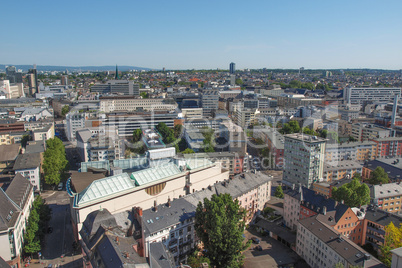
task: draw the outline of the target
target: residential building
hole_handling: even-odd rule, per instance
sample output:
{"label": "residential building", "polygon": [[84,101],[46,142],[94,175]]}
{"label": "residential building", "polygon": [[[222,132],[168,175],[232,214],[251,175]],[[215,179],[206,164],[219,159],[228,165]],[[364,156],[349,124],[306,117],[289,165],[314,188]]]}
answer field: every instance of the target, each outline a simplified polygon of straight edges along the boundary
{"label": "residential building", "polygon": [[10,81],[8,80],[4,80],[0,81],[0,91],[4,93],[6,97],[6,99],[13,99],[23,97],[25,97],[25,95],[23,83],[10,83]]}
{"label": "residential building", "polygon": [[100,103],[100,111],[106,113],[116,112],[120,111],[133,112],[140,111],[138,112],[145,111],[171,111],[175,110],[178,106],[176,102],[172,99],[156,98],[144,98],[146,99],[121,96],[113,96],[109,97],[99,97]]}
{"label": "residential building", "polygon": [[305,119],[303,123],[303,127],[309,127],[311,129],[315,130],[319,129],[323,129],[323,123],[322,119],[312,118],[313,117],[309,117]]}
{"label": "residential building", "polygon": [[340,114],[341,119],[347,121],[347,122],[351,122],[353,119],[357,119],[359,116],[359,111],[343,109],[338,109],[338,113]]}
{"label": "residential building", "polygon": [[374,160],[365,163],[362,170],[362,178],[365,180],[369,180],[372,172],[378,167],[379,167],[383,168],[386,173],[387,173],[388,177],[391,181],[396,182],[402,179],[402,160],[401,162],[399,158],[382,158]]}
{"label": "residential building", "polygon": [[11,133],[0,133],[0,145],[9,145],[14,143],[14,137],[9,134]]}
{"label": "residential building", "polygon": [[401,157],[402,155],[402,137],[390,137],[386,138],[376,138],[371,140],[377,144],[377,151],[376,158],[397,157]]}
{"label": "residential building", "polygon": [[277,105],[281,107],[288,107],[292,108],[302,106],[316,105],[320,105],[323,103],[323,99],[315,98],[306,98],[304,95],[300,94],[288,94],[284,93],[278,96],[277,97],[278,103]]}
{"label": "residential building", "polygon": [[203,116],[206,117],[210,117],[212,116],[214,112],[218,110],[219,96],[219,91],[217,90],[208,89],[203,91],[201,97],[201,102],[203,110]]}
{"label": "residential building", "polygon": [[256,116],[260,113],[258,109],[244,108],[242,109],[238,109],[236,112],[235,116],[235,120],[236,124],[243,128],[247,128],[249,126],[257,122]]}
{"label": "residential building", "polygon": [[25,154],[20,154],[17,158],[13,167],[14,170],[16,174],[18,173],[20,174],[30,181],[34,188],[34,191],[40,191],[41,189],[40,176],[41,160],[42,158],[40,153],[27,153]]}
{"label": "residential building", "polygon": [[77,144],[77,150],[79,155],[82,162],[86,162],[90,161],[88,150],[89,144],[88,142],[89,140],[93,135],[93,133],[87,128],[83,129],[77,130],[76,134]]}
{"label": "residential building", "polygon": [[15,162],[20,152],[21,148],[21,144],[11,144],[9,145],[0,145],[0,174],[7,174],[12,171]]}
{"label": "residential building", "polygon": [[352,125],[352,131],[351,136],[355,139],[359,141],[363,141],[375,139],[380,138],[384,138],[391,137],[392,131],[392,129],[371,125],[373,124],[367,124],[357,123]]}
{"label": "residential building", "polygon": [[402,186],[399,181],[395,183],[391,183],[375,185],[369,185],[370,193],[371,203],[380,209],[392,213],[397,213],[402,211]]}
{"label": "residential building", "polygon": [[343,179],[344,178],[352,178],[356,172],[357,173],[362,174],[362,165],[359,163],[355,161],[351,160],[341,160],[343,161],[331,162],[327,163],[327,161],[324,165],[323,176],[323,181],[332,183],[331,182]]}
{"label": "residential building", "polygon": [[121,159],[121,156],[124,157],[120,149],[120,140],[115,138],[117,136],[107,136],[99,135],[101,136],[92,137],[88,139],[89,147],[87,144],[88,155],[89,161],[93,161],[114,160]]}
{"label": "residential building", "polygon": [[402,217],[388,212],[371,207],[366,210],[363,226],[363,236],[362,245],[369,244],[373,245],[374,249],[379,252],[380,246],[384,245],[385,241],[385,234],[386,236],[385,227],[387,226],[392,222],[394,225],[399,227],[402,223]]}
{"label": "residential building", "polygon": [[103,84],[98,84],[92,85],[91,90],[91,92],[97,92],[101,94],[118,94],[135,96],[139,96],[139,84],[135,84],[134,81],[128,80],[110,80]]}
{"label": "residential building", "polygon": [[364,141],[362,142],[351,142],[336,144],[327,144],[325,154],[325,162],[338,162],[344,160],[351,160],[360,161],[371,160],[376,157],[377,145],[374,141]]}
{"label": "residential building", "polygon": [[145,257],[148,253],[148,246],[161,241],[174,257],[176,264],[182,261],[187,253],[191,252],[198,243],[194,227],[195,217],[195,211],[199,202],[203,202],[204,197],[210,199],[213,194],[230,194],[233,199],[237,199],[239,203],[247,212],[247,216],[246,221],[249,222],[253,217],[255,212],[262,210],[266,202],[270,200],[271,184],[271,178],[263,174],[250,174],[246,173],[243,177],[237,177],[231,180],[227,180],[206,186],[206,188],[202,190],[178,199],[168,199],[168,201],[160,204],[155,203],[153,207],[145,210],[138,208],[135,209],[136,213],[135,216],[142,225],[144,232],[143,241]]}
{"label": "residential building", "polygon": [[318,220],[319,215],[315,217],[310,217],[299,221],[297,232],[296,252],[305,260],[310,267],[333,267],[339,263],[346,267],[354,266],[373,267],[385,267],[382,263],[339,232]]}
{"label": "residential building", "polygon": [[284,136],[273,128],[262,127],[260,128],[255,127],[254,126],[253,131],[254,138],[260,138],[268,147],[274,159],[274,166],[278,168],[283,168],[284,160]]}
{"label": "residential building", "polygon": [[23,267],[22,255],[24,242],[24,238],[27,222],[34,199],[33,188],[32,184],[29,181],[19,174],[15,175],[15,176],[6,190],[0,189],[0,217],[1,221],[0,228],[0,244],[2,245],[0,248],[0,257],[4,259],[11,267]]}
{"label": "residential building", "polygon": [[229,120],[223,120],[219,126],[219,138],[224,139],[224,143],[222,144],[216,145],[218,152],[221,148],[221,150],[239,154],[241,156],[246,155],[247,151],[247,144],[248,140],[242,128]]}
{"label": "residential building", "polygon": [[285,135],[284,152],[285,164],[282,182],[290,186],[293,184],[299,184],[310,187],[312,183],[320,181],[323,177],[324,160],[324,156],[326,141],[325,139],[304,134],[295,134],[291,134]]}
{"label": "residential building", "polygon": [[37,129],[32,131],[33,140],[36,141],[42,140],[46,140],[54,138],[55,134],[54,124],[52,124],[41,129]]}
{"label": "residential building", "polygon": [[364,101],[383,102],[387,103],[393,101],[395,95],[401,96],[401,88],[381,87],[345,87],[343,94],[344,100],[349,104],[363,104]]}
{"label": "residential building", "polygon": [[149,268],[146,258],[140,255],[139,252],[141,249],[137,240],[140,240],[140,235],[137,234],[138,222],[134,223],[135,219],[128,220],[132,217],[129,212],[124,212],[113,216],[107,209],[100,209],[90,213],[83,223],[83,226],[80,232],[82,238],[81,242],[83,253],[84,268],[101,267],[132,267]]}

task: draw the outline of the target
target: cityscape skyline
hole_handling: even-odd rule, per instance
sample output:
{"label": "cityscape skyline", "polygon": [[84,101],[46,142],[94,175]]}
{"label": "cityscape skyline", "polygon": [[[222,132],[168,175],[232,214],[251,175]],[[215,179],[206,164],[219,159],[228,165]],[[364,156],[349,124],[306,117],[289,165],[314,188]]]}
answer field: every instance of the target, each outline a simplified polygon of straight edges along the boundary
{"label": "cityscape skyline", "polygon": [[[0,57],[4,64],[20,65],[25,64],[79,66],[126,65],[155,69],[227,69],[230,62],[234,62],[239,70],[247,68],[296,69],[303,66],[307,69],[334,69],[357,68],[384,69],[401,69],[402,54],[398,45],[402,40],[402,36],[397,34],[402,25],[398,12],[402,7],[400,1],[390,1],[385,5],[380,5],[375,1],[339,1],[336,5],[314,1],[302,2],[291,1],[283,2],[256,2],[252,5],[234,1],[221,1],[212,5],[179,1],[168,3],[126,2],[119,5],[106,5],[106,3],[90,1],[84,3],[80,2],[78,10],[74,1],[62,6],[56,3],[48,1],[39,6],[32,2],[22,6],[12,2],[3,3],[5,10],[19,10],[18,20],[11,13],[5,12],[3,20],[11,22],[13,27],[6,27],[4,31],[5,38],[0,45]],[[35,31],[22,31],[28,26],[34,25]],[[60,16],[61,9],[66,16]]]}

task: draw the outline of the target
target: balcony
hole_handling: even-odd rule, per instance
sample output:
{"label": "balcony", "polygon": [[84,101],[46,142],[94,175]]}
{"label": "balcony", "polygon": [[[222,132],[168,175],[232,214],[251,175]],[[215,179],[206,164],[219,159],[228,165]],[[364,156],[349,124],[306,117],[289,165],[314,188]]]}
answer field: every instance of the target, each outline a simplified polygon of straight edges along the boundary
{"label": "balcony", "polygon": [[381,235],[385,236],[385,232],[384,230],[375,228],[371,226],[368,226],[368,230],[373,231],[371,232],[375,232]]}

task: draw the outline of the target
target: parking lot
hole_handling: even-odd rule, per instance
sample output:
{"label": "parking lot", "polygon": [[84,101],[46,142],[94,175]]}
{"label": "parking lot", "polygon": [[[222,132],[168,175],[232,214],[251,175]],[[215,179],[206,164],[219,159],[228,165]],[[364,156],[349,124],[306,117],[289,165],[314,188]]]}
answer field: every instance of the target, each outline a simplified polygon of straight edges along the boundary
{"label": "parking lot", "polygon": [[244,234],[245,234],[246,239],[250,239],[252,237],[257,237],[260,241],[259,245],[260,245],[262,249],[261,251],[256,249],[257,244],[253,243],[248,250],[247,249],[244,253],[245,258],[244,263],[244,268],[256,268],[279,267],[295,267],[290,265],[298,263],[299,265],[302,262],[300,258],[294,251],[282,244],[276,240],[268,236],[262,236],[253,230],[246,230]]}

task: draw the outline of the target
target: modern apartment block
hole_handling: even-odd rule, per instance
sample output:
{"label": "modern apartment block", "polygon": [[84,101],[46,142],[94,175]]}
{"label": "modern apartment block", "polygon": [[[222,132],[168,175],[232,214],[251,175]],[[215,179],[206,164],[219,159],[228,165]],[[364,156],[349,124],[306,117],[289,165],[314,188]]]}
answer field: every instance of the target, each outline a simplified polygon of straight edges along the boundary
{"label": "modern apartment block", "polygon": [[123,96],[116,96],[112,97],[100,97],[100,111],[103,112],[108,113],[120,111],[133,112],[137,111],[141,112],[142,111],[163,111],[167,110],[170,111],[175,110],[178,106],[176,102],[172,99],[150,98],[143,99]]}
{"label": "modern apartment block", "polygon": [[363,104],[364,101],[383,102],[392,102],[395,95],[401,96],[401,88],[379,87],[374,88],[372,87],[346,87],[343,92],[344,100],[349,104]]}
{"label": "modern apartment block", "polygon": [[364,141],[362,142],[350,142],[338,144],[327,144],[325,154],[325,162],[336,162],[344,160],[351,160],[360,161],[371,160],[376,157],[377,148],[377,144],[373,141]]}
{"label": "modern apartment block", "polygon": [[371,140],[377,144],[377,152],[376,157],[378,158],[391,157],[401,157],[402,155],[402,137],[390,137],[386,138],[378,138]]}
{"label": "modern apartment block", "polygon": [[282,182],[292,187],[292,184],[300,184],[309,188],[313,182],[317,182],[323,179],[324,158],[326,139],[321,138],[304,134],[291,134],[285,135],[284,152],[285,164]]}
{"label": "modern apartment block", "polygon": [[282,168],[284,163],[284,138],[282,134],[275,130],[271,128],[264,127],[258,128],[254,127],[253,132],[254,138],[259,138],[263,140],[265,144],[267,144],[268,147],[270,151],[273,155],[275,167],[280,168]]}
{"label": "modern apartment block", "polygon": [[91,87],[91,92],[97,92],[101,94],[120,94],[134,96],[139,96],[139,85],[134,83],[134,81],[128,80],[109,80],[111,81],[107,81],[107,83],[103,84],[96,84]]}
{"label": "modern apartment block", "polygon": [[378,138],[382,138],[391,137],[392,133],[392,129],[387,128],[383,127],[375,126],[371,124],[365,124],[357,123],[352,125],[352,131],[351,136],[355,139],[359,141],[365,141],[374,139]]}
{"label": "modern apartment block", "polygon": [[246,128],[256,122],[257,118],[256,118],[259,113],[259,110],[257,109],[248,108],[244,108],[242,109],[238,109],[236,112],[235,116],[236,124],[242,127],[242,128]]}
{"label": "modern apartment block", "polygon": [[340,161],[331,163],[325,163],[324,166],[323,177],[323,181],[331,183],[331,182],[343,179],[344,178],[352,178],[355,173],[362,173],[362,165],[359,163],[355,161],[351,160],[342,160],[344,161]]}
{"label": "modern apartment block", "polygon": [[402,210],[401,208],[402,206],[401,201],[402,203],[402,186],[399,181],[395,183],[392,183],[376,185],[370,185],[370,193],[371,203],[378,206],[378,208],[387,212],[396,213]]}
{"label": "modern apartment block", "polygon": [[341,233],[318,220],[319,215],[314,217],[310,217],[299,221],[297,232],[296,252],[305,260],[310,267],[335,267],[336,264],[341,264],[345,267],[355,266],[370,267],[382,267],[380,262]]}

